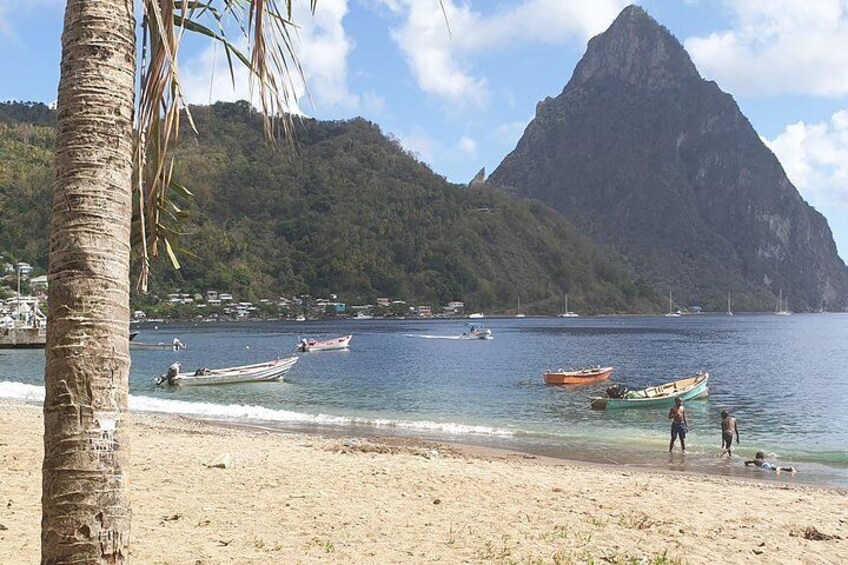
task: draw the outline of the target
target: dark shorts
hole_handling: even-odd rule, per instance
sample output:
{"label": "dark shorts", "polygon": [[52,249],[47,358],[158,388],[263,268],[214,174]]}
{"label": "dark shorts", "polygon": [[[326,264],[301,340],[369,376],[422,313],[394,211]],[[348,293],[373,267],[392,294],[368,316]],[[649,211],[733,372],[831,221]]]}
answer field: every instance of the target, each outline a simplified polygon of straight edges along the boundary
{"label": "dark shorts", "polygon": [[730,449],[732,445],[733,439],[733,434],[723,434],[722,439],[722,448],[725,449]]}
{"label": "dark shorts", "polygon": [[682,423],[672,423],[671,430],[671,436],[672,440],[676,440],[678,436],[682,439],[681,440],[685,439],[687,431],[686,425]]}

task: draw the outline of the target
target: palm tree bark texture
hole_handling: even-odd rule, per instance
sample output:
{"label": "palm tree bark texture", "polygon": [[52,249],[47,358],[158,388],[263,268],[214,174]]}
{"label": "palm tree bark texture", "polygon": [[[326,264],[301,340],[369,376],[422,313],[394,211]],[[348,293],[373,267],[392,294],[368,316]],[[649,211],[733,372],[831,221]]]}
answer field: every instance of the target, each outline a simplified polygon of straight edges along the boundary
{"label": "palm tree bark texture", "polygon": [[49,282],[44,414],[44,451],[42,495],[42,564],[127,563],[130,528],[130,508],[128,498],[129,446],[127,440],[129,352],[129,279],[134,89],[136,62],[136,31],[132,0],[68,0],[65,14],[58,102],[58,122],[55,146],[55,177],[48,273]]}

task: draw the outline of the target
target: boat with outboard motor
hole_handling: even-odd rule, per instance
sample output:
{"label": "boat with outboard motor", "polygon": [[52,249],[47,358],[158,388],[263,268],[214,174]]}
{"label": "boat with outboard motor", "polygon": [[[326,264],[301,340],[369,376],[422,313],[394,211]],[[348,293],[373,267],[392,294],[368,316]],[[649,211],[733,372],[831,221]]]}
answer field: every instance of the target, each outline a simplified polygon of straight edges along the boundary
{"label": "boat with outboard motor", "polygon": [[709,378],[709,372],[698,372],[693,376],[683,379],[637,391],[629,391],[623,385],[614,385],[606,389],[606,396],[591,398],[591,408],[598,410],[625,408],[650,407],[671,407],[678,396],[682,400],[689,400],[708,397],[709,391],[707,385]]}
{"label": "boat with outboard motor", "polygon": [[314,352],[340,350],[349,349],[349,345],[352,338],[352,334],[328,340],[320,340],[304,338],[300,340],[297,346],[297,352]]}
{"label": "boat with outboard motor", "polygon": [[180,372],[181,366],[179,362],[173,363],[169,368],[167,373],[158,377],[155,382],[158,385],[181,386],[212,385],[275,381],[282,381],[285,375],[300,358],[293,356],[263,363],[219,369],[200,368],[193,372]]}
{"label": "boat with outboard motor", "polygon": [[469,323],[465,325],[468,329],[462,333],[460,337],[464,339],[493,339],[493,337],[491,329],[485,327],[481,324],[477,323]]}

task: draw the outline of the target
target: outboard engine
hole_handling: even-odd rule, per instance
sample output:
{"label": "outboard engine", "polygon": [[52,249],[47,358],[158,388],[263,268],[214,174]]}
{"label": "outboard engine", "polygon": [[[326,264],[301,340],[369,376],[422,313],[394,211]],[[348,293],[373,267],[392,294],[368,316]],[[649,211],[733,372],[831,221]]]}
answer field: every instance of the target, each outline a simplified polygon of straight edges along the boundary
{"label": "outboard engine", "polygon": [[606,393],[607,397],[615,399],[622,398],[627,394],[628,390],[627,386],[620,384],[614,384],[606,389]]}

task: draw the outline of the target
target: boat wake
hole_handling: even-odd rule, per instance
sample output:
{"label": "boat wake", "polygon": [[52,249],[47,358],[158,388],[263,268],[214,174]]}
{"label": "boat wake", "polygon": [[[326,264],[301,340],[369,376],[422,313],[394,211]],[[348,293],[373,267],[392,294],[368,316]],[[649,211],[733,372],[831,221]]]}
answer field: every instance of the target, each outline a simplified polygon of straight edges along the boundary
{"label": "boat wake", "polygon": [[466,336],[456,335],[457,336],[441,335],[413,334],[406,334],[407,337],[426,339],[436,339],[455,340],[459,340],[468,339]]}

